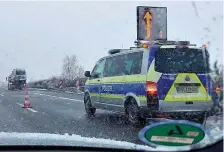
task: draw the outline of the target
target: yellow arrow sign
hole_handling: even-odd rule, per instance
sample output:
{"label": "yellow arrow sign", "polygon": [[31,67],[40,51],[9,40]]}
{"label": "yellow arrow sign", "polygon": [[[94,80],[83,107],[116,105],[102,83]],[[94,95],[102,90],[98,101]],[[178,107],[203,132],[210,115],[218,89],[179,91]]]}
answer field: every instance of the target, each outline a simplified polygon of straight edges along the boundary
{"label": "yellow arrow sign", "polygon": [[146,26],[146,39],[149,39],[151,35],[152,20],[152,15],[148,10],[146,13],[145,11],[144,18],[143,16]]}

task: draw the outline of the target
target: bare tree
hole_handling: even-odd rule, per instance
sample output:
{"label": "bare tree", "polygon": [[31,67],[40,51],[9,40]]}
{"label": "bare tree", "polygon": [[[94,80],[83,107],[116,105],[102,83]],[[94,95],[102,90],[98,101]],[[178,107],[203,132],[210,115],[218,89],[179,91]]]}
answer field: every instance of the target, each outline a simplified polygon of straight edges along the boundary
{"label": "bare tree", "polygon": [[73,54],[70,58],[71,63],[70,61],[71,71],[71,80],[76,80],[74,79],[78,77],[78,73],[79,65],[77,57],[74,55]]}
{"label": "bare tree", "polygon": [[80,65],[78,68],[78,77],[83,77],[84,75],[84,67]]}
{"label": "bare tree", "polygon": [[63,69],[62,74],[63,78],[66,79],[70,80],[71,76],[71,72],[70,59],[68,55],[63,59],[63,62],[62,71]]}
{"label": "bare tree", "polygon": [[71,56],[66,56],[63,61],[62,72],[62,77],[65,79],[70,80],[74,80],[78,77],[82,77],[84,72],[84,70],[83,66],[79,65],[78,60],[76,56],[77,55],[73,55]]}

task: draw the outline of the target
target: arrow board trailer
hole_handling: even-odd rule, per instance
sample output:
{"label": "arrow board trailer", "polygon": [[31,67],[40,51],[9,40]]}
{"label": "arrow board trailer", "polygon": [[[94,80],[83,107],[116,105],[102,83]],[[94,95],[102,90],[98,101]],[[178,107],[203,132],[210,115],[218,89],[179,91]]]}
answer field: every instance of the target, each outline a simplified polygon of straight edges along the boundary
{"label": "arrow board trailer", "polygon": [[22,90],[24,86],[25,83],[26,85],[26,78],[27,80],[26,71],[27,70],[23,69],[15,68],[17,69],[13,69],[11,73],[8,77],[8,90],[13,90],[17,89]]}
{"label": "arrow board trailer", "polygon": [[150,41],[160,39],[167,39],[167,8],[165,7],[158,7],[142,6],[138,6],[137,9],[137,40],[143,40]]}

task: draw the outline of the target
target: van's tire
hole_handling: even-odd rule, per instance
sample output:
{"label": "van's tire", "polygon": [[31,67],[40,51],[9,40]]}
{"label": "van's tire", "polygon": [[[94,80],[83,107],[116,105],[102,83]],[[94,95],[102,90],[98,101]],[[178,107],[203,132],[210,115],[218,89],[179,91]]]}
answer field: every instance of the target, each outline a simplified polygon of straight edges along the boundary
{"label": "van's tire", "polygon": [[141,119],[138,105],[137,104],[137,103],[134,98],[130,98],[126,101],[125,108],[125,115],[126,121],[132,125],[137,126],[141,124]]}
{"label": "van's tire", "polygon": [[95,114],[96,110],[97,109],[93,107],[91,102],[91,98],[90,98],[89,94],[85,94],[84,97],[84,104],[86,113],[88,117],[89,117]]}

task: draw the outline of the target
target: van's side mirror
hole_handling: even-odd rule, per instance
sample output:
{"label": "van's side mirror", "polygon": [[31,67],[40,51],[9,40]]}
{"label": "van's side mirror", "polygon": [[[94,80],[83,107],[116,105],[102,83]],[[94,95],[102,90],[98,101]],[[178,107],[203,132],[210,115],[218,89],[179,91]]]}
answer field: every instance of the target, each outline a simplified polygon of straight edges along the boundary
{"label": "van's side mirror", "polygon": [[90,72],[91,71],[85,71],[84,75],[87,77],[91,77]]}
{"label": "van's side mirror", "polygon": [[7,82],[7,78],[6,76],[6,80]]}

